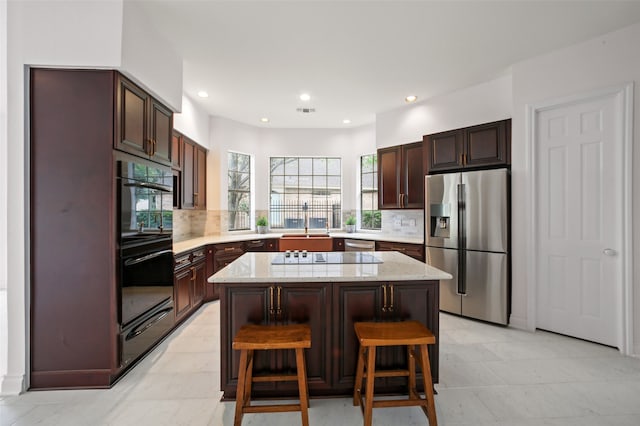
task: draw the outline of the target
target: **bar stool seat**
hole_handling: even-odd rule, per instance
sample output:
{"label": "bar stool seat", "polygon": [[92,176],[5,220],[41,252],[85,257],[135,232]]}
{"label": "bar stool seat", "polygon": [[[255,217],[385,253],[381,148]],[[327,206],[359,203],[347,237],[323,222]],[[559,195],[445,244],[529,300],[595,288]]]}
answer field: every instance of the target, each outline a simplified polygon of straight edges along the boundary
{"label": "bar stool seat", "polygon": [[[404,321],[402,322],[359,322],[354,324],[354,329],[360,344],[357,365],[353,399],[354,406],[361,406],[364,417],[364,426],[372,425],[372,408],[420,406],[426,415],[430,426],[437,426],[437,422],[430,366],[426,345],[435,344],[436,340],[432,332],[419,321]],[[408,370],[376,371],[375,367],[376,351],[377,346],[406,346],[408,353]],[[400,376],[408,377],[408,399],[374,401],[374,382],[376,377],[397,377]],[[421,397],[416,390],[416,378],[415,369],[416,357],[423,374],[425,398]],[[361,393],[362,379],[366,377],[366,390],[364,400]]]}
{"label": "bar stool seat", "polygon": [[[245,325],[240,328],[233,341],[232,348],[240,351],[240,359],[238,383],[236,395],[236,406],[234,422],[234,426],[240,426],[244,413],[259,413],[300,411],[303,425],[308,426],[308,394],[304,350],[311,347],[311,331],[309,325],[303,324],[296,324],[292,325]],[[252,383],[270,381],[298,381],[300,404],[279,404],[251,406],[251,393]],[[253,377],[253,356],[255,350],[273,350],[276,349],[294,349],[296,354],[296,364],[297,374],[277,374],[265,376]]]}

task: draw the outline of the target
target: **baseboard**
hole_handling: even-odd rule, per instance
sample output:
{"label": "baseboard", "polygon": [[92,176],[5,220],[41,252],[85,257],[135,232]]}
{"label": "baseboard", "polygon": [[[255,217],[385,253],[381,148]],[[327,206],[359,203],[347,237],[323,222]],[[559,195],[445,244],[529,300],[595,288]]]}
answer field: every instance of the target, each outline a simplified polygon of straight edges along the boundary
{"label": "baseboard", "polygon": [[528,324],[526,318],[513,315],[511,315],[510,318],[509,322],[509,326],[513,328],[518,329],[529,331],[534,331],[529,329]]}
{"label": "baseboard", "polygon": [[17,395],[24,391],[25,375],[19,375],[13,376],[5,375],[0,377],[0,396]]}
{"label": "baseboard", "polygon": [[97,389],[110,387],[113,381],[112,371],[108,369],[89,369],[85,370],[75,370],[45,371],[31,372],[30,389],[77,389],[90,388]]}

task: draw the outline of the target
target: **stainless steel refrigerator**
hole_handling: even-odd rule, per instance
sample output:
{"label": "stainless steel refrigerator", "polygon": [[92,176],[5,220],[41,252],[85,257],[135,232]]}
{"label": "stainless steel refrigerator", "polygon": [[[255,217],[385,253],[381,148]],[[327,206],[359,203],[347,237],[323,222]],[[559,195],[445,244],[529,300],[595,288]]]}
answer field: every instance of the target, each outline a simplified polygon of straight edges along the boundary
{"label": "stainless steel refrigerator", "polygon": [[507,168],[481,171],[461,172],[427,176],[425,186],[425,239],[427,263],[452,274],[453,280],[441,280],[440,295],[440,309],[455,314],[501,324],[507,324],[510,311],[509,204],[509,173]]}

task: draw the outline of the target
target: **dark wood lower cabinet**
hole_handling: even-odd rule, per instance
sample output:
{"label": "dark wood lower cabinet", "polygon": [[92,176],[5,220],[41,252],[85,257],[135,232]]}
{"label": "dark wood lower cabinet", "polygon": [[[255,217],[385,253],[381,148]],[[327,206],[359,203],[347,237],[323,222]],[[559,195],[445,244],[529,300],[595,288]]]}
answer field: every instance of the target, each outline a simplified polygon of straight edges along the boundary
{"label": "dark wood lower cabinet", "polygon": [[376,241],[376,251],[397,251],[413,258],[420,261],[425,262],[425,252],[423,244],[400,243],[383,241]]}
{"label": "dark wood lower cabinet", "polygon": [[[307,378],[310,392],[327,393],[330,388],[330,332],[330,285],[325,283],[309,283],[304,286],[288,284],[264,284],[260,285],[222,286],[221,303],[221,319],[227,326],[221,328],[221,341],[230,343],[223,346],[221,353],[221,363],[230,366],[222,372],[221,381],[226,398],[234,398],[237,384],[239,363],[239,351],[234,351],[231,346],[231,341],[242,325],[250,323],[257,324],[276,324],[305,323],[311,325],[312,347],[305,352],[307,367]],[[279,371],[285,373],[295,372],[295,352],[290,350],[256,352],[254,363],[254,376],[267,371]],[[257,396],[270,396],[275,392],[279,395],[297,395],[298,391],[297,382],[282,382],[280,383],[258,383],[253,386],[253,394]]]}
{"label": "dark wood lower cabinet", "polygon": [[189,314],[199,307],[205,298],[206,292],[207,267],[206,260],[206,250],[202,247],[191,252],[181,253],[176,256],[176,262],[174,272],[174,299],[176,323],[187,318]]}
{"label": "dark wood lower cabinet", "polygon": [[[358,343],[353,328],[354,321],[398,321],[412,319],[421,321],[439,337],[439,281],[412,281],[407,282],[289,283],[283,284],[271,283],[267,284],[229,283],[221,284],[221,385],[225,399],[235,399],[239,362],[239,352],[232,349],[232,340],[241,326],[248,323],[263,324],[309,323],[312,331],[312,348],[306,351],[306,363],[310,394],[318,396],[347,395],[352,394],[357,359]],[[268,369],[285,372],[292,371],[295,366],[293,351],[269,351],[257,354],[255,362],[255,370],[257,375]],[[381,368],[405,368],[407,360],[404,347],[378,348],[377,365]],[[254,395],[268,397],[297,395],[296,383],[256,383]],[[382,378],[376,380],[376,392],[389,393],[406,392],[406,378]],[[438,346],[428,348],[434,384],[438,382]]]}

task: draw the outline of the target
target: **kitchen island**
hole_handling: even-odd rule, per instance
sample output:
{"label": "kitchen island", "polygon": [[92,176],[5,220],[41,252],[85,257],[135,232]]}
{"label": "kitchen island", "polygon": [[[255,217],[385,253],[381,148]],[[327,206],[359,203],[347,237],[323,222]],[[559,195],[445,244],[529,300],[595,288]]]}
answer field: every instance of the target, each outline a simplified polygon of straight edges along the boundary
{"label": "kitchen island", "polygon": [[[397,252],[340,252],[298,254],[272,253],[245,253],[245,254],[209,278],[210,282],[220,285],[221,339],[221,389],[226,400],[235,398],[240,353],[232,349],[232,340],[241,326],[248,323],[267,324],[306,323],[310,325],[312,334],[312,347],[305,353],[310,396],[348,395],[352,393],[356,366],[358,344],[353,328],[354,321],[400,321],[412,319],[421,321],[432,331],[438,342],[439,280],[450,279],[451,275]],[[289,371],[296,365],[293,351],[257,352],[254,362],[255,375],[267,370]],[[297,395],[297,385],[291,382],[255,383],[252,393],[257,396],[273,397]],[[380,348],[377,358],[380,368],[406,368],[406,353],[402,347]],[[406,378],[376,378],[376,391],[389,393],[406,392]],[[434,384],[438,382],[438,343],[428,348]]]}

